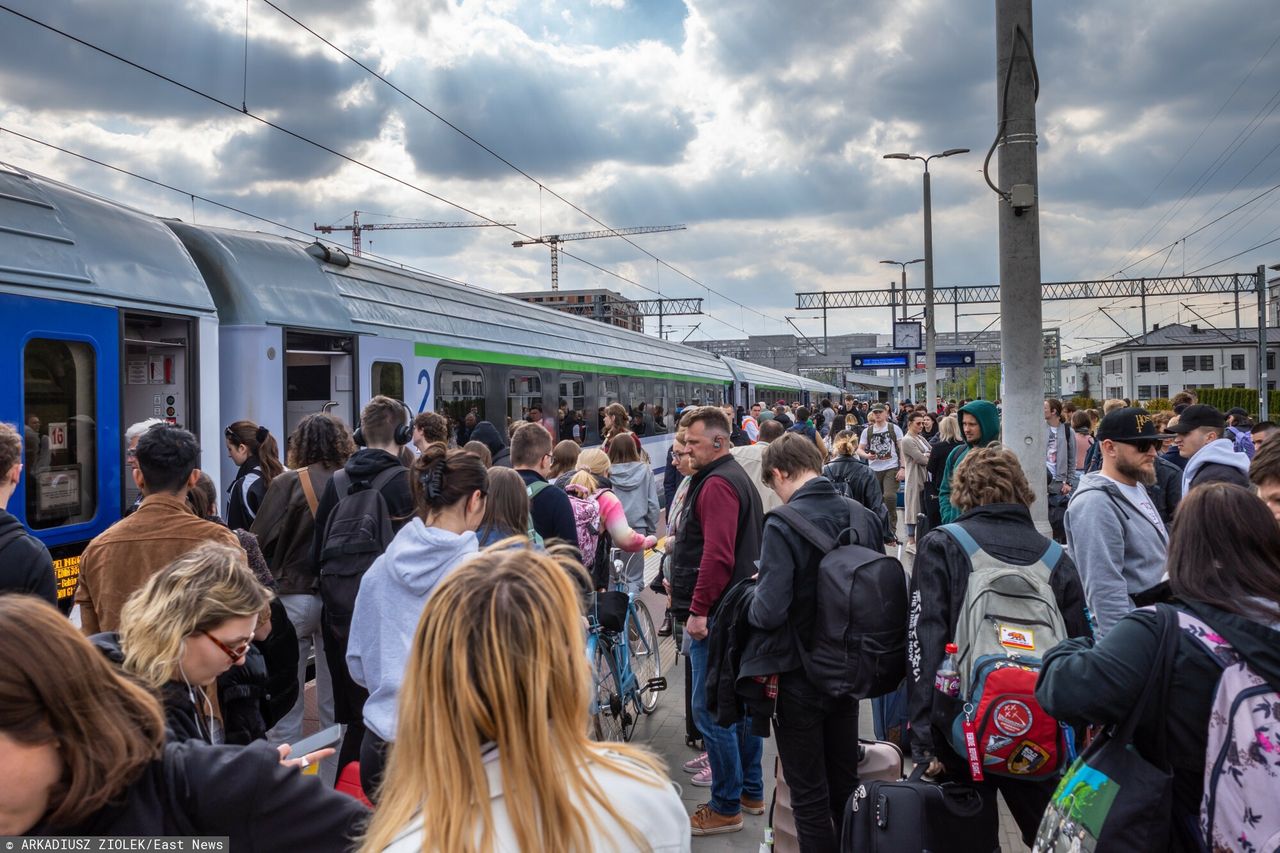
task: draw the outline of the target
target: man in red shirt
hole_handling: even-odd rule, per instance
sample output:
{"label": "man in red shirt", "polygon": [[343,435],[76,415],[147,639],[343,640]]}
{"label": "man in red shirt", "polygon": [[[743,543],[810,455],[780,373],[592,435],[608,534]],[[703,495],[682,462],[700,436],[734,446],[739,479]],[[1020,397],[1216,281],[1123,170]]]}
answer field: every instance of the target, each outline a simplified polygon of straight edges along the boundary
{"label": "man in red shirt", "polygon": [[710,618],[722,596],[732,585],[753,575],[759,555],[763,518],[759,494],[744,469],[731,454],[730,421],[718,407],[706,406],[685,413],[680,426],[686,432],[685,444],[694,472],[690,481],[683,524],[672,559],[672,613],[676,619],[686,619],[687,649],[692,671],[691,710],[706,747],[712,777],[711,802],[701,805],[691,818],[692,835],[708,835],[742,830],[741,811],[763,814],[764,796],[761,763],[763,740],[748,733],[746,720],[727,727],[719,726],[707,709],[708,639]]}

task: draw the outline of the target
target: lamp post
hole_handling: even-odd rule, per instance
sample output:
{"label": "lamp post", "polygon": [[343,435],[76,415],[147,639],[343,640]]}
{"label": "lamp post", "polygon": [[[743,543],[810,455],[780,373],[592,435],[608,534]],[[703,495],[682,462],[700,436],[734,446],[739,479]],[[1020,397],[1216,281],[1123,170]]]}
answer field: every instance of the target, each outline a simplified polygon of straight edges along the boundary
{"label": "lamp post", "polygon": [[[924,262],[925,258],[918,258],[913,260],[905,262],[890,260],[882,260],[881,264],[896,265],[900,266],[901,272],[902,318],[905,322],[908,315],[908,305],[906,279],[906,267],[912,264]],[[903,368],[903,393],[899,400],[909,398],[909,378],[912,359],[908,357],[908,367]]]}
{"label": "lamp post", "polygon": [[924,242],[925,248],[925,302],[926,396],[929,408],[933,407],[936,394],[935,374],[936,362],[936,344],[934,318],[933,267],[931,211],[931,188],[929,166],[929,161],[969,152],[968,148],[952,148],[939,153],[925,156],[905,153],[892,153],[883,155],[883,159],[918,160],[923,163]]}

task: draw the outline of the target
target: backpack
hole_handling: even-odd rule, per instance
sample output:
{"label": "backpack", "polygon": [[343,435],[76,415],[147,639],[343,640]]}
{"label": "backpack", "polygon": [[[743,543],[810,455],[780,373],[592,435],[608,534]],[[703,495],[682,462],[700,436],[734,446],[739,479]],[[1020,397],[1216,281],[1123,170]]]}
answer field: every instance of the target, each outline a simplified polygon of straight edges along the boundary
{"label": "backpack", "polygon": [[394,536],[391,514],[381,490],[396,476],[404,476],[407,470],[397,465],[383,470],[370,481],[353,481],[345,469],[337,471],[332,477],[339,499],[326,521],[319,563],[320,592],[326,623],[341,642],[348,640],[356,598],[363,575],[377,558],[384,552]]}
{"label": "backpack", "polygon": [[1241,430],[1233,426],[1228,426],[1226,431],[1230,433],[1232,438],[1234,450],[1239,453],[1244,453],[1251,461],[1255,456],[1255,446],[1250,431]]}
{"label": "backpack", "polygon": [[1037,562],[1024,566],[1006,563],[985,552],[961,525],[953,523],[940,526],[966,551],[972,567],[956,629],[957,663],[960,676],[960,700],[964,709],[954,719],[950,735],[953,748],[968,760],[973,780],[980,781],[985,773],[1036,780],[1056,777],[1073,759],[1069,729],[1045,712],[1035,698],[1035,685],[1042,667],[1042,654],[1068,638],[1065,625],[1050,583],[1051,572],[1063,553],[1060,544],[1052,542]]}
{"label": "backpack", "polygon": [[603,528],[599,506],[594,497],[584,497],[577,493],[579,487],[572,487],[565,490],[569,498],[575,521],[577,544],[584,566],[589,568],[594,564],[601,532]]}
{"label": "backpack", "polygon": [[1280,693],[1251,669],[1248,662],[1220,634],[1193,614],[1178,610],[1179,627],[1224,668],[1216,686],[1209,718],[1200,827],[1206,850],[1275,850],[1280,840],[1280,770],[1275,761],[1277,739],[1280,726],[1275,712],[1280,708]]}
{"label": "backpack", "polygon": [[530,502],[530,510],[527,521],[527,535],[530,540],[537,548],[541,548],[544,543],[544,539],[536,530],[532,516],[532,500],[551,484],[544,481],[536,481],[527,486],[527,492]]}
{"label": "backpack", "polygon": [[817,608],[811,649],[802,649],[801,658],[806,675],[814,685],[829,696],[863,698],[879,696],[894,691],[905,677],[908,616],[907,576],[900,562],[882,551],[857,543],[858,511],[866,508],[850,500],[850,527],[834,539],[804,516],[800,510],[785,504],[770,511],[824,555],[819,563],[817,585]]}

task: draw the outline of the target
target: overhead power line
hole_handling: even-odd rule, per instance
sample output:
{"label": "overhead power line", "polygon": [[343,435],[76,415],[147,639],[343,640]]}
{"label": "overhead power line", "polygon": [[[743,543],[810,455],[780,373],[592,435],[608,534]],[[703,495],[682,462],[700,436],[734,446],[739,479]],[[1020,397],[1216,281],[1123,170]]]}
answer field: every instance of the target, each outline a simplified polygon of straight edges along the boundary
{"label": "overhead power line", "polygon": [[[14,9],[8,5],[0,4],[0,10],[62,37],[224,108],[252,119],[261,124],[379,176],[452,207],[501,227],[526,239],[533,239],[533,236],[441,195],[308,137],[242,107],[238,107],[220,98],[118,54],[108,49]],[[621,274],[565,250],[560,253],[605,274],[659,296],[659,291]],[[710,318],[728,327],[747,334],[744,328],[709,314]],[[723,297],[743,308],[736,300]]]}

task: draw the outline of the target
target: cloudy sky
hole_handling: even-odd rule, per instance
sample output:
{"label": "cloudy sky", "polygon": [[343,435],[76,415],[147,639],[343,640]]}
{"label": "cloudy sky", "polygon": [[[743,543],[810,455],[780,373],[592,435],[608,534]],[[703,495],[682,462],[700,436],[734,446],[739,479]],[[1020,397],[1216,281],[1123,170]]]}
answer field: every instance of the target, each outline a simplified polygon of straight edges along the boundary
{"label": "cloudy sky", "polygon": [[[933,166],[936,284],[993,284],[998,270],[997,202],[980,174],[996,115],[994,3],[711,0],[274,0],[277,7],[389,79],[403,95],[345,58],[263,0],[247,0],[239,0],[0,0],[9,7],[235,107],[230,109],[0,10],[0,125],[299,229],[340,221],[356,209],[401,219],[456,220],[473,218],[440,198],[533,235],[600,228],[561,197],[612,227],[683,223],[689,230],[634,239],[699,285],[618,239],[580,241],[565,248],[631,282],[563,257],[561,288],[607,286],[633,297],[704,296],[707,311],[695,338],[788,333],[797,290],[886,289],[893,272],[877,261],[923,254],[919,164],[881,160],[886,151],[974,150]],[[1042,86],[1038,107],[1043,280],[1251,270],[1280,260],[1280,242],[1213,264],[1280,235],[1279,189],[1166,250],[1134,263],[1280,183],[1280,9],[1274,0],[1081,0],[1037,4],[1034,36]],[[549,282],[549,255],[543,247],[512,248],[509,230],[367,232],[374,253],[495,290],[543,289]],[[0,159],[160,214],[192,219],[191,199],[0,132]],[[1046,325],[1060,325],[1072,356],[1120,334],[1092,302],[1055,302],[1045,304]],[[887,310],[833,312],[830,331],[888,331]],[[197,201],[196,221],[272,230],[269,226]],[[1194,320],[1178,298],[1151,301],[1148,321]],[[996,306],[967,306],[959,326],[976,331],[991,323]],[[346,161],[240,113],[242,102],[251,113],[350,157]],[[1227,302],[1190,303],[1218,326],[1233,322]],[[1137,333],[1137,308],[1115,305],[1111,315]],[[942,307],[938,328],[952,329],[951,308]],[[462,137],[443,117],[512,165]],[[800,318],[801,328],[819,334],[820,323]]]}

